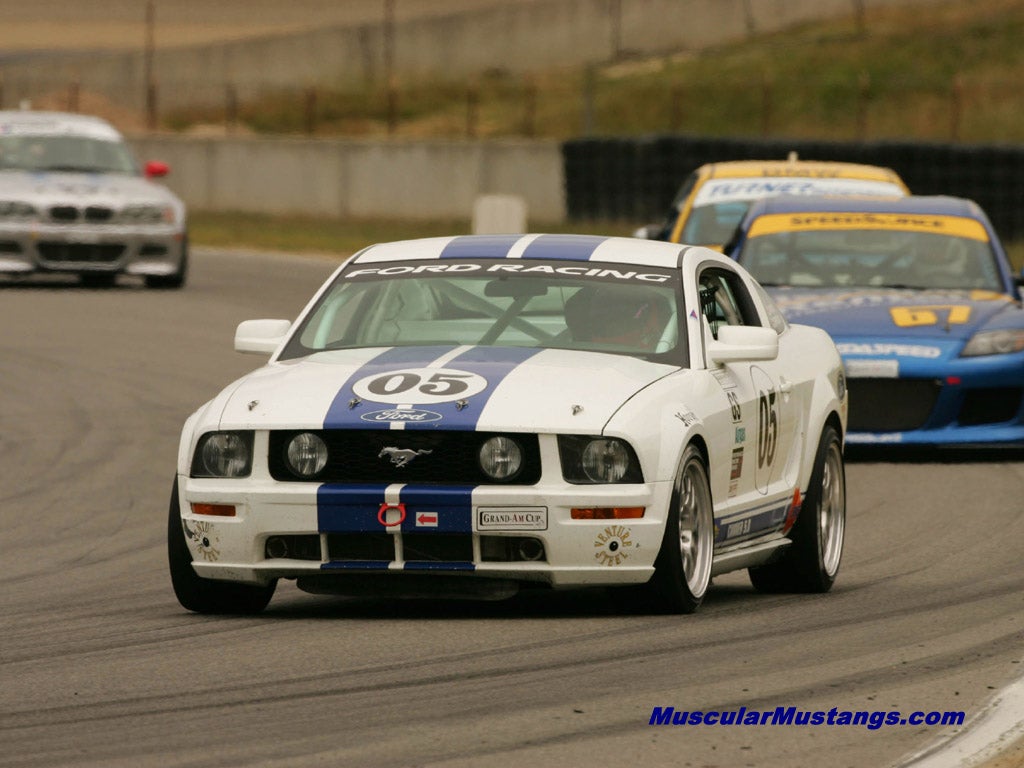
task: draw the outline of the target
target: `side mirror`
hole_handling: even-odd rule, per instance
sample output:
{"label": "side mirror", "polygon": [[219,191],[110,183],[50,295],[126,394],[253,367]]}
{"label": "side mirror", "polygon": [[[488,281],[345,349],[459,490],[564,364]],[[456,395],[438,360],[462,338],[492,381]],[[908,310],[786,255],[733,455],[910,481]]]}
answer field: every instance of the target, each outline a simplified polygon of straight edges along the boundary
{"label": "side mirror", "polygon": [[150,161],[145,164],[144,171],[146,178],[155,178],[167,176],[170,172],[170,168],[168,164],[160,161]]}
{"label": "side mirror", "polygon": [[237,352],[247,353],[271,355],[285,339],[291,327],[291,321],[282,319],[258,319],[241,322],[237,327],[234,340],[234,347]]}
{"label": "side mirror", "polygon": [[729,362],[754,361],[768,361],[778,357],[778,334],[774,329],[755,326],[742,326],[726,325],[719,328],[718,339],[710,341],[707,348],[707,356],[710,364],[720,365]]}

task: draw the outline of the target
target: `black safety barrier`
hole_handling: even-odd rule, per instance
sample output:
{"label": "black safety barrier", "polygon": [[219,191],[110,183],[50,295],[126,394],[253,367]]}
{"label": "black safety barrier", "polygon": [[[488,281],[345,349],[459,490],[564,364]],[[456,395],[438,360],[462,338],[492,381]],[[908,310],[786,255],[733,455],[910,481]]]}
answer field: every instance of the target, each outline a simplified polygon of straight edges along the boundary
{"label": "black safety barrier", "polygon": [[630,138],[590,138],[567,141],[563,145],[567,213],[571,219],[655,223],[663,220],[680,185],[691,171],[707,162],[749,159],[784,159],[794,150],[801,159],[855,162],[889,167],[897,171],[914,194],[944,194],[973,199],[984,209],[1003,240],[1024,238],[1024,146],[923,143],[907,141],[841,142],[807,140],[714,138],[697,136],[673,135]]}

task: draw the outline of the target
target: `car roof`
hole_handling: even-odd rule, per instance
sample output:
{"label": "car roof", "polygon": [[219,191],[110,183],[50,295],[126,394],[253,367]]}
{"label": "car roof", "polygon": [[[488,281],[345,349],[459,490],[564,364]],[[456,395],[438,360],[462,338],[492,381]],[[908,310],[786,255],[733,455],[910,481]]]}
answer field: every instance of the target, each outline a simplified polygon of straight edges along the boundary
{"label": "car roof", "polygon": [[111,141],[122,140],[121,134],[108,122],[98,117],[73,113],[49,111],[8,110],[0,112],[0,135],[76,135]]}
{"label": "car roof", "polygon": [[747,222],[760,215],[782,213],[819,212],[895,213],[958,216],[986,220],[983,210],[971,199],[941,195],[915,195],[900,197],[852,196],[848,197],[832,196],[807,196],[783,195],[757,200],[749,210],[746,218]]}
{"label": "car roof", "polygon": [[506,235],[471,235],[429,238],[383,243],[370,246],[356,254],[350,263],[363,263],[450,258],[485,259],[516,259],[594,261],[667,267],[679,266],[681,253],[689,247],[678,244],[634,238],[567,234],[510,234]]}
{"label": "car roof", "polygon": [[838,161],[824,161],[790,159],[786,160],[740,160],[709,163],[701,167],[702,174],[709,178],[737,178],[741,177],[776,176],[843,178],[888,181],[893,181],[903,185],[901,178],[893,169],[886,167]]}

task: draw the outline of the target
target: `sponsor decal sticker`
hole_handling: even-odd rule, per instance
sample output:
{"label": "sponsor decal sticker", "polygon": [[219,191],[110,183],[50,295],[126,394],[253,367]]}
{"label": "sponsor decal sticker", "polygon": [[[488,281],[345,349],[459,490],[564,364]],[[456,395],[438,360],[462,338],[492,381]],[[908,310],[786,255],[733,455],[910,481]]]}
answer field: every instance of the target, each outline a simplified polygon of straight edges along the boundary
{"label": "sponsor decal sticker", "polygon": [[899,378],[899,360],[852,359],[845,361],[847,374],[851,378]]}
{"label": "sponsor decal sticker", "polygon": [[855,230],[877,230],[923,232],[963,237],[988,243],[988,236],[982,224],[977,220],[954,216],[919,214],[856,212],[821,212],[811,213],[768,214],[755,219],[748,236],[753,237],[790,231]]}
{"label": "sponsor decal sticker", "polygon": [[615,566],[620,565],[628,559],[634,543],[631,539],[631,530],[623,525],[607,526],[597,537],[594,542],[595,552],[594,557],[601,566]]}
{"label": "sponsor decal sticker", "polygon": [[208,562],[216,562],[219,558],[220,552],[217,546],[219,540],[213,524],[207,521],[194,522],[191,530],[188,521],[182,520],[186,536],[190,539],[197,548],[201,557]]}
{"label": "sponsor decal sticker", "polygon": [[525,508],[489,508],[483,507],[478,510],[477,525],[478,530],[520,530],[541,531],[547,529],[548,517],[548,511],[546,507]]}
{"label": "sponsor decal sticker", "polygon": [[581,277],[610,282],[631,282],[645,284],[671,282],[673,274],[670,270],[660,270],[656,267],[638,268],[634,265],[596,266],[591,263],[544,262],[527,259],[524,253],[524,259],[502,260],[496,262],[474,261],[389,262],[386,266],[354,265],[342,276],[346,280],[358,281],[362,279],[415,277],[434,274],[474,274],[497,277],[511,275],[565,277]]}
{"label": "sponsor decal sticker", "polygon": [[422,423],[442,420],[441,414],[432,411],[407,408],[397,408],[375,411],[363,414],[359,417],[363,421],[374,422],[407,423],[411,422]]}
{"label": "sponsor decal sticker", "polygon": [[931,359],[938,358],[941,354],[941,348],[923,345],[892,343],[865,343],[843,342],[836,345],[838,350],[844,357],[850,355],[879,356],[893,356]]}

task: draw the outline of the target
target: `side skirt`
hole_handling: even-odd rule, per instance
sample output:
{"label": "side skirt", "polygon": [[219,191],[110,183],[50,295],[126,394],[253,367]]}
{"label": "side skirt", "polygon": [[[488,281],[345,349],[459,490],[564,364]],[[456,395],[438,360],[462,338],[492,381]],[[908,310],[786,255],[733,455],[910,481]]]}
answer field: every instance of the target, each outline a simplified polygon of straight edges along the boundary
{"label": "side skirt", "polygon": [[715,552],[712,569],[712,576],[746,568],[763,565],[773,561],[779,557],[791,543],[790,539],[779,534],[771,539],[748,543]]}

